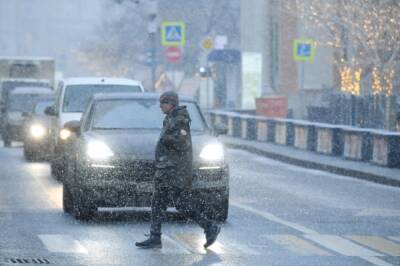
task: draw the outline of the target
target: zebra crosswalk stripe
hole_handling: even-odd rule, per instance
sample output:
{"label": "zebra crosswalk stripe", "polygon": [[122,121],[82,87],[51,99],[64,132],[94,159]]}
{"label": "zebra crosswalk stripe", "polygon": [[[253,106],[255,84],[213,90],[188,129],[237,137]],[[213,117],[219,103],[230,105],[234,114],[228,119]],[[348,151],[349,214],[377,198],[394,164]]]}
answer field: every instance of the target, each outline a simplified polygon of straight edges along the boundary
{"label": "zebra crosswalk stripe", "polygon": [[87,254],[88,252],[86,248],[82,245],[81,246],[80,242],[72,238],[71,236],[67,235],[60,235],[54,234],[56,235],[38,235],[38,236],[47,249],[51,252],[70,253],[82,253]]}
{"label": "zebra crosswalk stripe", "polygon": [[384,238],[376,236],[366,236],[354,235],[350,235],[346,237],[356,242],[369,247],[380,252],[393,256],[400,256],[400,244],[398,244]]}
{"label": "zebra crosswalk stripe", "polygon": [[166,254],[192,254],[193,252],[190,248],[183,244],[179,241],[177,241],[173,238],[165,234],[163,234],[162,237],[163,247],[161,251],[161,253]]}
{"label": "zebra crosswalk stripe", "polygon": [[398,236],[389,236],[389,238],[398,242],[400,242],[400,237]]}
{"label": "zebra crosswalk stripe", "polygon": [[304,237],[313,241],[323,246],[340,254],[347,256],[361,256],[359,257],[384,256],[381,254],[373,251],[356,244],[350,241],[339,236],[333,235],[304,235]]}
{"label": "zebra crosswalk stripe", "polygon": [[297,254],[305,256],[332,256],[332,254],[314,245],[309,242],[302,239],[294,235],[269,235],[267,237],[276,243]]}

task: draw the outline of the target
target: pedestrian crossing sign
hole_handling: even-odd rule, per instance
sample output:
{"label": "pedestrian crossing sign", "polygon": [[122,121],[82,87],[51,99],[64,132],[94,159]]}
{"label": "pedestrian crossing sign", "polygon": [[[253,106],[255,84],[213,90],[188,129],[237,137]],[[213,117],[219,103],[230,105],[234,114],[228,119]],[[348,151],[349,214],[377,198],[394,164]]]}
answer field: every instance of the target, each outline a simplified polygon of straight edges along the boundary
{"label": "pedestrian crossing sign", "polygon": [[305,61],[312,62],[314,58],[315,52],[315,44],[313,40],[309,39],[295,39],[293,43],[293,55],[294,59],[296,62],[301,61]]}
{"label": "pedestrian crossing sign", "polygon": [[168,21],[162,23],[161,34],[161,44],[164,46],[184,46],[186,41],[185,24],[184,22],[176,22]]}

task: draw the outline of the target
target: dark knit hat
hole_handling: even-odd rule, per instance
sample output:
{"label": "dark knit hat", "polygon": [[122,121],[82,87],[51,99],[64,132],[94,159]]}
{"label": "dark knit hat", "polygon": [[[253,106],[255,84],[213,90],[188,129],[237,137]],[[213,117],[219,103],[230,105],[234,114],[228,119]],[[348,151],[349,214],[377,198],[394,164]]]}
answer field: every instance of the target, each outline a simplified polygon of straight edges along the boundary
{"label": "dark knit hat", "polygon": [[177,93],[173,91],[167,91],[163,93],[162,93],[160,97],[160,103],[168,103],[174,106],[177,106],[179,103],[179,98]]}

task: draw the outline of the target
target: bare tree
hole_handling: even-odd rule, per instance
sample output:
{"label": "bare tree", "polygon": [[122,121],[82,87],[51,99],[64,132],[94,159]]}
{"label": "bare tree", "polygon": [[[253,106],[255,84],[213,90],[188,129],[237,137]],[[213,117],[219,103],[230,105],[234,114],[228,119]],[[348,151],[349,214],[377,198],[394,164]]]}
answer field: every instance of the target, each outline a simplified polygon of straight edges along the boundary
{"label": "bare tree", "polygon": [[106,16],[103,21],[103,24],[98,27],[96,37],[90,41],[85,43],[78,52],[78,57],[85,66],[95,73],[99,73],[107,75],[117,75],[134,76],[133,73],[144,61],[143,57],[138,55],[145,55],[146,41],[146,35],[142,32],[146,32],[146,19],[138,4],[133,1],[127,1],[122,4],[118,5],[114,1],[110,1],[105,4],[104,8]]}
{"label": "bare tree", "polygon": [[[143,7],[146,0],[117,0],[109,0],[105,8],[108,17],[98,31],[98,38],[85,45],[81,50],[80,57],[84,59],[84,64],[98,69],[103,72],[110,73],[118,73],[133,74],[139,69],[145,70],[149,68],[146,64],[148,60],[147,56],[150,46],[147,31],[147,18]],[[200,43],[205,36],[213,36],[219,34],[227,35],[229,39],[239,43],[239,0],[200,0],[196,1],[178,0],[164,0],[158,2],[158,19],[160,25],[162,21],[184,21],[186,25],[186,44],[183,50],[184,60],[172,67],[184,71],[185,76],[191,76],[195,74],[201,52]],[[170,68],[163,55],[164,51],[160,44],[160,37],[158,33],[156,40],[158,44],[157,51],[157,64],[164,69]]]}
{"label": "bare tree", "polygon": [[[298,17],[304,24],[308,31],[313,31],[317,30],[322,32],[318,41],[319,45],[328,45],[336,49],[336,63],[340,72],[342,79],[350,78],[354,81],[363,77],[371,77],[372,83],[372,92],[377,93],[392,94],[392,84],[399,58],[400,46],[400,2],[392,0],[295,0],[296,8],[291,7],[287,7],[287,10]],[[357,87],[352,87],[352,93],[357,93]]]}

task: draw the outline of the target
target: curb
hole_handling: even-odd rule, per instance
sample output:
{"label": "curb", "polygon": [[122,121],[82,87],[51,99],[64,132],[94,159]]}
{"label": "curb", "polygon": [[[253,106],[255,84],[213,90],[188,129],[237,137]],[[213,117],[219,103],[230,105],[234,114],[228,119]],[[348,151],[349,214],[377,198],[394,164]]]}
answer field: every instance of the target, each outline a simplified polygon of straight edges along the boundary
{"label": "curb", "polygon": [[341,175],[352,177],[359,179],[396,187],[400,187],[400,180],[393,179],[386,176],[374,174],[362,171],[340,167],[341,166],[336,166],[315,162],[304,160],[297,158],[257,148],[252,146],[241,144],[226,142],[224,141],[225,145],[230,148],[239,149],[245,150],[256,154],[271,158],[291,164],[304,167],[318,170],[322,170],[328,172]]}

